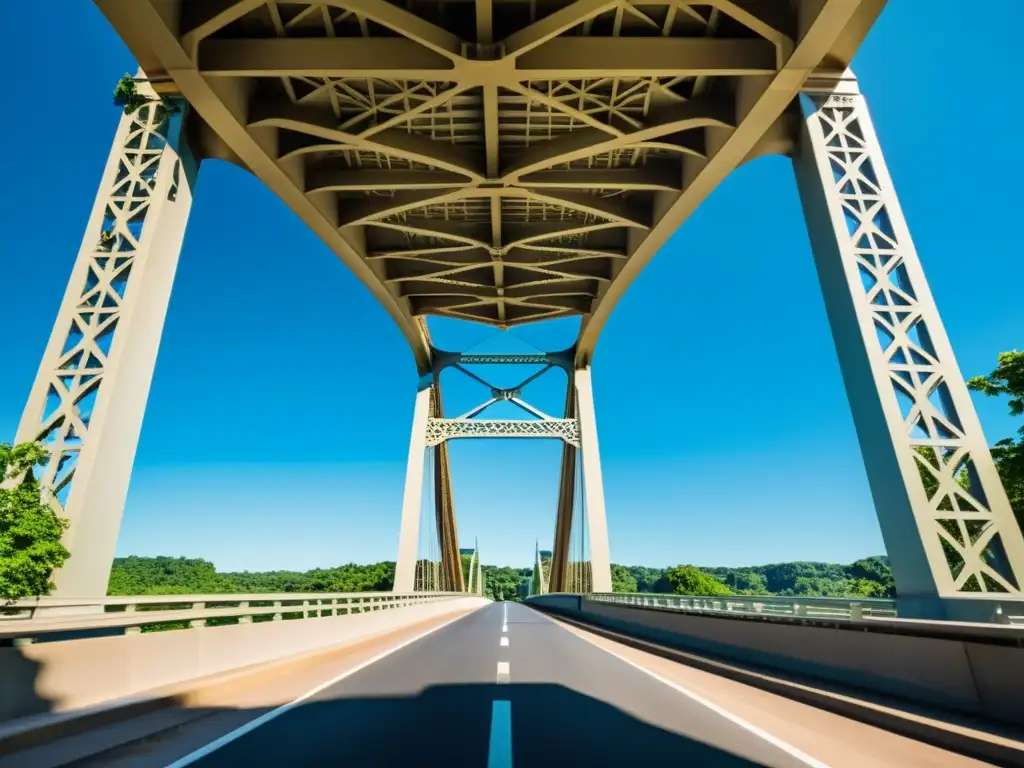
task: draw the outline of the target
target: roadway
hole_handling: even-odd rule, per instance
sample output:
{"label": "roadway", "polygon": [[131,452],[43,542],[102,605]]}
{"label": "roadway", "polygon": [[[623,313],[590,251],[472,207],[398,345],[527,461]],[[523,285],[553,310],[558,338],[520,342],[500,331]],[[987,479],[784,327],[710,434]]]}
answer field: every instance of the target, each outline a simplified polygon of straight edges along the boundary
{"label": "roadway", "polygon": [[313,669],[272,706],[235,704],[128,747],[72,764],[122,768],[225,768],[237,766],[445,766],[449,768],[510,768],[514,766],[615,766],[664,765],[844,768],[848,766],[962,767],[986,765],[662,659],[571,628],[520,604],[495,603],[444,623],[336,667]]}

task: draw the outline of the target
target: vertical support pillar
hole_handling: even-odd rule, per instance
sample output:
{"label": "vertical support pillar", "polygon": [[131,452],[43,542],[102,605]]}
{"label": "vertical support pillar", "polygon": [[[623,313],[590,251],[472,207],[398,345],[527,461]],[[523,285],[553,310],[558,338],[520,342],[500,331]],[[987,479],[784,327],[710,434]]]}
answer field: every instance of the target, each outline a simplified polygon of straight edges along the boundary
{"label": "vertical support pillar", "polygon": [[894,574],[902,614],[927,618],[989,620],[999,601],[1021,600],[1024,575],[1024,542],[992,460],[979,421],[935,305],[892,184],[863,96],[851,72],[839,78],[808,83],[806,117],[794,165],[822,290],[877,513]]}
{"label": "vertical support pillar", "polygon": [[[448,446],[446,441],[435,446],[435,513],[441,558],[442,586],[444,591],[461,592],[465,591],[464,575],[462,571],[454,507]],[[439,376],[435,374],[431,414],[435,418],[443,418],[443,407]]]}
{"label": "vertical support pillar", "polygon": [[[16,442],[39,441],[51,452],[47,465],[36,472],[43,487],[52,490],[59,514],[71,522],[64,541],[72,556],[55,575],[57,597],[93,597],[105,595],[166,313],[191,204],[198,164],[187,145],[181,128],[188,106],[170,114],[158,102],[150,102],[129,115],[122,115],[75,264],[16,435]],[[138,85],[142,94],[155,97],[145,82]]]}
{"label": "vertical support pillar", "polygon": [[592,577],[591,588],[593,592],[611,592],[610,555],[603,488],[603,482],[598,443],[596,417],[591,378],[590,366],[574,370],[574,384],[576,395],[576,407],[580,437],[580,457],[582,461],[584,489],[589,539],[590,561]]}
{"label": "vertical support pillar", "polygon": [[432,380],[425,376],[420,382],[415,401],[403,501],[398,555],[393,590],[398,593],[410,593],[414,591],[424,475],[424,461],[426,446],[426,429],[432,406]]}
{"label": "vertical support pillar", "polygon": [[[557,513],[548,586],[549,592],[563,592],[566,588],[573,507],[575,499],[575,485],[577,449],[568,443],[563,443],[557,506]],[[576,402],[575,385],[572,372],[567,370],[567,393],[565,411],[565,418],[576,418]]]}

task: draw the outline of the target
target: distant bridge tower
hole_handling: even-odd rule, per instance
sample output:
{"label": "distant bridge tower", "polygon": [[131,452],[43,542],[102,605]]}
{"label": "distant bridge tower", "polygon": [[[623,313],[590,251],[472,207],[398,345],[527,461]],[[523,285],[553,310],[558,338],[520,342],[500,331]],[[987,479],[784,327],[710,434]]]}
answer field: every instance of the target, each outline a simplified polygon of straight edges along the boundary
{"label": "distant bridge tower", "polygon": [[[473,355],[432,350],[433,374],[422,378],[414,412],[406,479],[395,582],[396,592],[410,591],[417,586],[416,576],[424,506],[423,489],[433,490],[434,502],[426,504],[427,513],[436,516],[442,572],[453,570],[444,560],[454,548],[455,519],[450,494],[450,471],[445,457],[445,474],[435,476],[433,487],[424,484],[424,466],[439,466],[441,456],[447,457],[447,442],[453,439],[476,438],[559,438],[563,445],[556,528],[564,534],[553,550],[564,568],[569,568],[569,534],[586,547],[578,549],[576,569],[587,571],[596,591],[611,591],[610,559],[596,424],[589,368],[574,368],[574,350],[528,355]],[[441,406],[440,373],[451,367],[488,388],[491,397],[458,418],[444,418]],[[567,377],[566,411],[560,418],[546,414],[523,399],[522,390],[548,372],[563,369]],[[539,369],[512,387],[496,387],[471,368],[498,365],[533,365]],[[479,418],[486,410],[501,401],[518,406],[529,419],[493,419]],[[550,576],[561,589],[563,580]]]}

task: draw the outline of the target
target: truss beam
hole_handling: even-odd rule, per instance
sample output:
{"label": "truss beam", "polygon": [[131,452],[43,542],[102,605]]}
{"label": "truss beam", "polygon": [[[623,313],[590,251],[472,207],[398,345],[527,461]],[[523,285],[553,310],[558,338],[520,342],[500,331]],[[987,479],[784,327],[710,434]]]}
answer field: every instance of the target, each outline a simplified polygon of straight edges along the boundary
{"label": "truss beam", "polygon": [[427,445],[437,445],[451,439],[464,438],[557,438],[575,446],[579,446],[579,429],[576,421],[571,419],[548,419],[526,420],[492,419],[430,419],[427,425]]}
{"label": "truss beam", "polygon": [[199,45],[199,72],[208,77],[286,77],[361,78],[388,80],[434,80],[470,87],[510,87],[522,82],[631,77],[745,76],[773,74],[776,70],[776,47],[765,40],[652,38],[566,38],[547,43],[517,57],[506,57],[485,67],[476,62],[443,55],[405,38],[344,38],[336,37],[315,39],[236,39],[208,40]]}

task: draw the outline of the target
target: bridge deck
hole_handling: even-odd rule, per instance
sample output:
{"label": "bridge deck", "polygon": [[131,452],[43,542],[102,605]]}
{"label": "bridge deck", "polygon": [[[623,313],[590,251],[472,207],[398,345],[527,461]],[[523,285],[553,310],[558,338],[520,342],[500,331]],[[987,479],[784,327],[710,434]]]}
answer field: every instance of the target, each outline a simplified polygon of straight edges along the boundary
{"label": "bridge deck", "polygon": [[[969,767],[981,763],[570,628],[521,605],[492,604],[452,623],[432,622],[441,628],[374,661],[376,657],[415,637],[406,631],[288,675],[273,677],[247,689],[242,688],[188,715],[179,710],[153,714],[145,725],[152,733],[154,718],[163,718],[163,732],[93,757],[105,766],[223,765],[406,765],[497,766],[493,754],[507,736],[515,765],[584,765],[829,766],[841,768],[877,765]],[[43,751],[5,758],[5,766],[40,765]],[[299,705],[274,717],[268,713],[301,697]],[[267,721],[255,728],[241,733],[259,716]],[[61,743],[44,747],[52,757]],[[88,734],[94,743],[103,734]]]}

